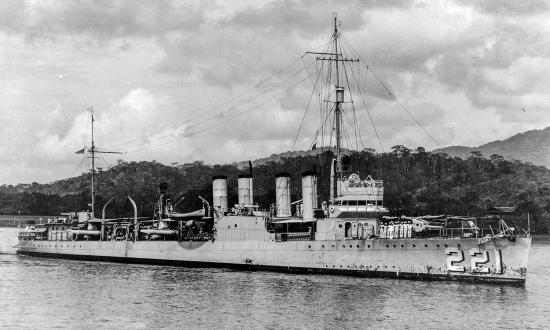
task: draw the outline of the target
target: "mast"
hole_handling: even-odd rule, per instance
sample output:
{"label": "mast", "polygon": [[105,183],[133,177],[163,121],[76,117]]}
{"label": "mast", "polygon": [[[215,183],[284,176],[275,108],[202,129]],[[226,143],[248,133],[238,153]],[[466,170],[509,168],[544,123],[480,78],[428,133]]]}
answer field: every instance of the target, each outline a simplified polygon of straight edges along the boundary
{"label": "mast", "polygon": [[342,175],[341,170],[342,170],[341,163],[341,103],[339,99],[338,94],[340,88],[339,77],[339,64],[338,41],[337,16],[336,12],[334,15],[334,35],[333,33],[334,42],[335,66],[336,80],[335,89],[336,87],[335,104],[335,108],[336,142],[336,156],[337,163],[336,170],[340,179]]}
{"label": "mast", "polygon": [[95,216],[95,212],[94,214],[95,208],[95,155],[94,132],[94,109],[95,108],[91,107],[87,109],[90,112],[91,116],[91,146],[90,150],[91,156],[91,164],[92,162],[91,171],[91,216],[92,220]]}
{"label": "mast", "polygon": [[[335,126],[336,144],[336,154],[335,165],[331,174],[331,199],[339,196],[338,185],[334,180],[342,180],[344,170],[342,164],[342,105],[344,102],[344,87],[340,85],[340,62],[358,62],[358,59],[348,58],[344,58],[338,43],[339,36],[337,14],[333,12],[334,28],[332,38],[334,45],[333,52],[306,52],[306,53],[319,55],[316,60],[334,62],[336,78],[334,82],[335,92],[334,122]],[[342,63],[344,69],[346,68]]]}
{"label": "mast", "polygon": [[104,151],[96,149],[95,145],[94,136],[94,120],[95,122],[94,113],[94,108],[90,106],[90,108],[85,109],[90,112],[91,118],[91,147],[89,148],[84,147],[83,149],[74,153],[81,154],[87,153],[86,154],[90,153],[91,161],[91,219],[95,218],[95,163],[96,153],[122,154],[122,152],[112,151]]}

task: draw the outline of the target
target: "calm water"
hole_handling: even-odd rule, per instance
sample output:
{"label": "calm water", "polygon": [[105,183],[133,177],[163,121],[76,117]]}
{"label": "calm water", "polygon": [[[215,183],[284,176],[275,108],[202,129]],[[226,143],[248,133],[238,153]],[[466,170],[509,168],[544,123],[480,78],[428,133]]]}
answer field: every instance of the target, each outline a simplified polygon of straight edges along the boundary
{"label": "calm water", "polygon": [[133,265],[34,258],[15,255],[12,246],[16,244],[17,229],[0,228],[0,328],[139,328],[292,328],[453,328],[550,328],[550,239],[535,239],[530,257],[528,279],[525,287],[516,287],[383,279],[368,279],[337,276],[280,274],[267,272],[244,272],[214,269],[191,269],[161,266]]}

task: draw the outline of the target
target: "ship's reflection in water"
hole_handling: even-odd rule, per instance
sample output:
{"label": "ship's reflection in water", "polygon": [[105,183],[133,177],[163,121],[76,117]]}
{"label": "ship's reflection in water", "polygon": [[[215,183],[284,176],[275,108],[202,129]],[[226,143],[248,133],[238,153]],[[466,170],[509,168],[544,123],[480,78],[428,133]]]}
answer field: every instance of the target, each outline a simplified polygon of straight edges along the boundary
{"label": "ship's reflection in water", "polygon": [[547,310],[550,305],[550,264],[547,256],[550,252],[550,243],[546,241],[534,241],[529,262],[529,273],[526,287],[516,287],[446,282],[427,282],[403,280],[357,278],[338,276],[281,274],[269,272],[244,272],[219,269],[191,269],[171,267],[88,262],[22,257],[15,255],[11,246],[16,245],[16,239],[12,240],[13,229],[0,229],[0,325],[9,328],[184,328],[440,328],[545,328],[550,320]]}

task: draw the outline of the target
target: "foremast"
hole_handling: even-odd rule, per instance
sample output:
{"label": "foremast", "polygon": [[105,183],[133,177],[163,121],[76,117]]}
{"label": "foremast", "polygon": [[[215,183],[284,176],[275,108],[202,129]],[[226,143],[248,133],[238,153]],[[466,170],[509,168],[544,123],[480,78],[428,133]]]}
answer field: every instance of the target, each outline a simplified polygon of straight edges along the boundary
{"label": "foremast", "polygon": [[91,211],[91,218],[94,219],[95,217],[95,154],[96,150],[94,140],[94,109],[95,108],[91,107],[87,109],[90,113],[91,117],[91,146],[90,150],[91,158]]}
{"label": "foremast", "polygon": [[336,157],[333,163],[331,174],[331,179],[330,200],[332,200],[339,195],[339,191],[337,181],[340,181],[344,179],[344,170],[342,162],[342,134],[343,130],[342,123],[342,105],[344,102],[344,94],[345,90],[340,81],[340,65],[346,62],[358,62],[358,59],[348,58],[344,58],[339,47],[339,41],[340,33],[338,30],[339,23],[337,19],[337,14],[333,12],[334,28],[332,37],[333,45],[334,45],[332,53],[315,53],[319,55],[316,60],[327,61],[334,63],[335,73],[335,77],[334,86],[335,90],[334,109],[334,117],[336,141]]}
{"label": "foremast", "polygon": [[90,204],[91,210],[91,216],[90,214],[91,219],[95,219],[95,184],[96,180],[95,175],[95,164],[96,154],[99,153],[122,154],[122,152],[114,151],[106,151],[98,150],[95,145],[94,132],[94,124],[95,120],[94,113],[94,106],[86,109],[90,113],[91,123],[91,147],[89,148],[84,147],[83,149],[76,152],[78,154],[82,154],[86,153],[91,160],[91,206]]}
{"label": "foremast", "polygon": [[341,110],[341,106],[343,102],[343,94],[344,90],[343,87],[340,87],[339,68],[339,61],[343,60],[342,55],[339,51],[338,46],[338,39],[339,35],[338,28],[337,15],[335,14],[333,15],[334,21],[334,31],[333,35],[334,45],[334,54],[335,68],[336,78],[335,91],[336,89],[335,98],[335,113],[336,147],[336,170],[338,174],[338,178],[342,178],[341,155]]}

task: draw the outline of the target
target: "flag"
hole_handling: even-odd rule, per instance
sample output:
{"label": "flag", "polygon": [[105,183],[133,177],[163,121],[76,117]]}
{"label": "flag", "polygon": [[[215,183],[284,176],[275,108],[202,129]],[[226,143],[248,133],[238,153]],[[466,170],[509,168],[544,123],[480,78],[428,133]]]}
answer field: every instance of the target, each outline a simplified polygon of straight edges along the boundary
{"label": "flag", "polygon": [[83,149],[76,151],[75,154],[84,154],[86,148],[83,148]]}

